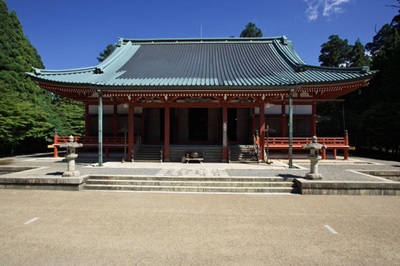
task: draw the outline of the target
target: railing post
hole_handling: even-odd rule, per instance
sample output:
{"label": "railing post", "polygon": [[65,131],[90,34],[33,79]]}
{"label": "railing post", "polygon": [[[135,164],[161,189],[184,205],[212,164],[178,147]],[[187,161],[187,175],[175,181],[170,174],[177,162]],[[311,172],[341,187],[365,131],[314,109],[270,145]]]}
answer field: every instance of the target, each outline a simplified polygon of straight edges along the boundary
{"label": "railing post", "polygon": [[293,99],[294,91],[292,88],[289,92],[289,168],[294,168],[293,165]]}
{"label": "railing post", "polygon": [[58,157],[58,135],[55,134],[53,140],[53,147],[54,145],[53,152],[53,157]]}
{"label": "railing post", "polygon": [[100,167],[103,166],[103,98],[102,91],[100,90],[98,90],[98,164]]}
{"label": "railing post", "polygon": [[349,131],[345,130],[345,144],[347,147],[345,148],[343,154],[344,152],[344,160],[348,160],[349,158],[349,147],[348,149],[349,143],[348,132]]}
{"label": "railing post", "polygon": [[128,157],[133,163],[135,154],[134,153],[134,117],[135,119],[134,112],[134,102],[132,101],[129,102],[128,125]]}

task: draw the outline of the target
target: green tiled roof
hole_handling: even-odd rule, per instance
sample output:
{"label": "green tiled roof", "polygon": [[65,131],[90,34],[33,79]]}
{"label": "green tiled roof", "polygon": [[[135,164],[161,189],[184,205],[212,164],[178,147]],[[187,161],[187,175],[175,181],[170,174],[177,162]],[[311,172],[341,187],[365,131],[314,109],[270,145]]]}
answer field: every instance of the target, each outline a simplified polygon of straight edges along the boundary
{"label": "green tiled roof", "polygon": [[279,87],[297,84],[302,85],[335,84],[370,79],[375,72],[365,68],[328,68],[307,65],[296,53],[290,41],[283,37],[274,38],[238,38],[216,39],[176,39],[142,40],[120,39],[116,50],[105,61],[94,67],[66,70],[43,70],[35,69],[34,73],[27,73],[37,81],[71,85],[92,85],[123,88],[128,89],[132,87],[171,87],[183,89],[193,87],[208,87],[207,89],[222,87],[237,89],[244,87]]}

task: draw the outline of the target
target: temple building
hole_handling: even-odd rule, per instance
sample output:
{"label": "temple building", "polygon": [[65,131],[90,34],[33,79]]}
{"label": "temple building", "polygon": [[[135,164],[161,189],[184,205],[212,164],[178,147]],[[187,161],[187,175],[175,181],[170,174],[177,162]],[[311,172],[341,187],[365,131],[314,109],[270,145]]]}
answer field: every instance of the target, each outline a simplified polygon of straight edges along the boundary
{"label": "temple building", "polygon": [[[230,148],[236,145],[253,145],[256,134],[260,136],[257,140],[259,159],[263,161],[268,141],[265,137],[267,127],[270,138],[291,139],[305,137],[311,138],[317,131],[317,102],[330,101],[367,85],[375,73],[367,67],[355,68],[336,68],[307,65],[298,55],[287,37],[269,38],[223,38],[201,39],[119,39],[114,52],[104,61],[93,67],[65,70],[52,70],[34,69],[33,73],[28,73],[37,84],[44,89],[64,97],[83,102],[85,106],[85,140],[88,148],[92,144],[101,149],[117,149],[126,146],[128,159],[134,159],[146,151],[143,147],[159,147],[162,161],[180,161],[180,155],[173,152],[181,147],[214,148],[220,153],[212,161],[226,162],[230,160]],[[272,141],[269,148],[274,148]]]}

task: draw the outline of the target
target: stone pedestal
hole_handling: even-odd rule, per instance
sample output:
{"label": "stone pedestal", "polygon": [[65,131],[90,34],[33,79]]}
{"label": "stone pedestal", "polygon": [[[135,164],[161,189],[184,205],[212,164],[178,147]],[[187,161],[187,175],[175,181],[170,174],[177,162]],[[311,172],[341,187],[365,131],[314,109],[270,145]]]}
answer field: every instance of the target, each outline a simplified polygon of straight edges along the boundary
{"label": "stone pedestal", "polygon": [[63,173],[62,177],[75,177],[80,175],[80,173],[77,169],[76,171],[75,163],[75,159],[79,156],[75,153],[71,154],[69,154],[66,156],[67,162],[67,171]]}
{"label": "stone pedestal", "polygon": [[65,148],[67,149],[67,153],[66,157],[67,163],[67,171],[63,173],[62,177],[76,177],[80,175],[80,171],[76,170],[75,160],[78,156],[76,153],[76,148],[82,147],[82,144],[75,142],[73,136],[69,136],[69,141],[65,144],[60,145],[60,147]]}
{"label": "stone pedestal", "polygon": [[321,144],[317,143],[317,138],[318,137],[314,136],[312,138],[312,142],[303,146],[304,149],[309,149],[310,153],[307,158],[310,160],[310,172],[306,174],[305,178],[307,179],[314,180],[322,179],[322,175],[318,173],[318,163],[321,159],[321,156],[319,156],[319,151],[322,149],[326,149],[326,146]]}
{"label": "stone pedestal", "polygon": [[320,159],[321,161],[321,156],[315,155],[308,155],[308,157],[307,157],[310,161],[310,172],[306,174],[305,178],[308,179],[315,180],[322,179],[322,175],[318,172],[318,163]]}

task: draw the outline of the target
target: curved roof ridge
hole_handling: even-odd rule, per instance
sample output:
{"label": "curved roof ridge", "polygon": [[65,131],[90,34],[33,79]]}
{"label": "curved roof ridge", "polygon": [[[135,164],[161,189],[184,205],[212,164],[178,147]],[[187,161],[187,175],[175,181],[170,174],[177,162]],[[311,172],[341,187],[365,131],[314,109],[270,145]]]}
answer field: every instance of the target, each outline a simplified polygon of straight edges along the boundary
{"label": "curved roof ridge", "polygon": [[129,53],[130,48],[134,46],[132,43],[133,42],[129,42],[124,45],[117,45],[117,47],[111,54],[111,55],[106,58],[106,59],[96,66],[96,67],[101,69],[103,70],[111,65],[119,59],[121,58],[127,60],[131,59],[129,58],[124,58],[124,54],[125,56],[128,52]]}
{"label": "curved roof ridge", "polygon": [[166,87],[178,87],[184,90],[194,86],[215,87],[232,87],[236,88],[268,87],[275,88],[289,86],[296,84],[331,84],[371,79],[376,71],[370,71],[368,67],[348,68],[338,68],[313,66],[305,63],[296,52],[291,42],[285,36],[266,38],[197,38],[175,39],[131,39],[120,39],[114,52],[107,58],[96,66],[66,70],[43,70],[35,69],[34,73],[27,73],[38,81],[62,84],[90,84],[113,87],[118,86],[128,90],[141,86]]}
{"label": "curved roof ridge", "polygon": [[339,67],[319,66],[306,64],[305,64],[298,66],[301,67],[302,67],[306,70],[314,70],[329,71],[348,72],[366,73],[370,72],[371,73],[375,73],[378,71],[376,70],[371,70],[369,66],[353,67]]}
{"label": "curved roof ridge", "polygon": [[294,48],[291,41],[283,37],[283,38],[280,43],[276,40],[273,42],[275,47],[283,58],[284,58],[290,63],[296,67],[299,65],[304,65],[306,64],[304,60],[303,61]]}
{"label": "curved roof ridge", "polygon": [[158,38],[140,39],[120,38],[119,42],[124,43],[129,43],[127,42],[136,43],[173,43],[194,42],[198,43],[205,42],[257,42],[264,42],[268,41],[270,42],[276,40],[282,40],[286,36],[278,36],[274,37],[228,37],[206,38]]}
{"label": "curved roof ridge", "polygon": [[65,74],[78,73],[94,71],[95,70],[97,66],[91,66],[89,67],[78,68],[70,69],[54,70],[48,69],[44,69],[36,68],[32,67],[34,73],[26,72],[28,74],[33,74],[37,75],[44,74],[56,74],[60,75]]}

